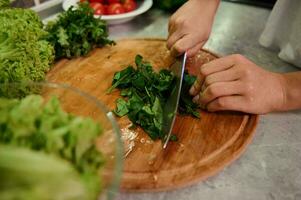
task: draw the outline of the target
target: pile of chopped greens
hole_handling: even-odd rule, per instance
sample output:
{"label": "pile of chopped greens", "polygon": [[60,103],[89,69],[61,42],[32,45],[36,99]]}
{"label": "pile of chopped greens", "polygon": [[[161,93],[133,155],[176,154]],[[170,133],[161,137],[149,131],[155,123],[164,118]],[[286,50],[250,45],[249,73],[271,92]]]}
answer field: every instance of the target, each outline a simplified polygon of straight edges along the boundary
{"label": "pile of chopped greens", "polygon": [[[88,118],[77,117],[63,111],[60,106],[59,101],[56,97],[52,97],[49,101],[45,103],[42,97],[37,95],[30,95],[20,100],[14,99],[0,98],[0,144],[15,147],[21,147],[35,151],[42,152],[55,156],[66,161],[73,166],[76,171],[80,174],[81,179],[85,185],[88,195],[92,195],[87,199],[95,199],[100,189],[100,183],[97,175],[100,168],[104,163],[104,159],[101,153],[97,151],[94,143],[96,138],[102,133],[101,125]],[[14,159],[16,165],[22,166],[24,163],[20,161],[27,158],[20,158],[20,160]],[[3,180],[0,189],[0,195],[4,187],[10,187]],[[41,168],[46,167],[46,173],[50,173],[45,165],[49,162],[40,163]],[[0,176],[3,176],[2,171],[4,162],[0,164]],[[36,166],[32,165],[32,170],[31,174],[35,173]],[[15,180],[21,178],[16,175]],[[30,165],[27,163],[26,167],[30,168]],[[48,185],[50,188],[55,186]],[[55,161],[53,170],[55,170]],[[42,168],[40,172],[44,173]],[[34,193],[39,191],[31,191]],[[47,195],[44,199],[48,199]],[[62,174],[60,170],[58,173]],[[24,189],[29,189],[25,187]],[[59,184],[60,182],[55,183]]]}
{"label": "pile of chopped greens", "polygon": [[[12,8],[0,9],[0,84],[11,82],[32,81],[41,81],[45,79],[45,74],[49,69],[54,57],[53,47],[44,39],[47,34],[47,32],[43,30],[43,25],[37,14],[33,11],[28,9]],[[31,93],[31,88],[23,88],[18,92],[22,93],[15,96],[25,95]],[[0,96],[7,96],[7,91],[0,90]]]}
{"label": "pile of chopped greens", "polygon": [[[136,68],[129,66],[123,70],[115,73],[112,83],[112,87],[109,88],[107,92],[110,93],[116,88],[121,90],[120,95],[124,98],[118,98],[116,102],[116,108],[114,112],[117,116],[122,117],[127,115],[133,124],[141,126],[144,130],[153,140],[158,139],[164,139],[165,135],[162,131],[163,111],[163,107],[165,104],[168,97],[175,86],[175,77],[168,69],[163,69],[156,73],[149,62],[144,61],[142,56],[137,55],[135,59]],[[195,76],[191,76],[186,73],[183,83],[183,88],[181,95],[179,109],[180,113],[185,114],[190,114],[199,118],[198,105],[192,102],[192,97],[189,95],[188,90],[195,80]]]}
{"label": "pile of chopped greens", "polygon": [[84,3],[79,3],[77,8],[71,7],[65,12],[64,12],[58,16],[58,20],[48,23],[46,29],[49,33],[48,37],[48,41],[54,46],[56,59],[65,58],[69,58],[76,57],[88,54],[93,48],[97,47],[101,47],[107,44],[113,45],[115,43],[108,39],[108,35],[107,26],[105,21],[95,18],[94,17],[94,10],[90,8],[88,2],[82,2]]}

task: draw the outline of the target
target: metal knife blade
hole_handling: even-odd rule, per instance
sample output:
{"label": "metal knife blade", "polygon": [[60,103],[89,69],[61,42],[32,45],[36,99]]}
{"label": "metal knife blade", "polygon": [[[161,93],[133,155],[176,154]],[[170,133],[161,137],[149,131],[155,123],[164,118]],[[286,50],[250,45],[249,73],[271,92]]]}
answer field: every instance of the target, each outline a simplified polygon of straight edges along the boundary
{"label": "metal knife blade", "polygon": [[176,59],[176,61],[170,68],[175,77],[176,83],[176,85],[170,95],[166,102],[165,106],[163,108],[163,124],[162,128],[163,134],[164,132],[166,136],[164,140],[163,148],[166,148],[167,145],[171,136],[173,127],[175,120],[179,102],[181,91],[184,74],[185,67],[186,61],[186,56],[187,58],[186,51],[183,55]]}

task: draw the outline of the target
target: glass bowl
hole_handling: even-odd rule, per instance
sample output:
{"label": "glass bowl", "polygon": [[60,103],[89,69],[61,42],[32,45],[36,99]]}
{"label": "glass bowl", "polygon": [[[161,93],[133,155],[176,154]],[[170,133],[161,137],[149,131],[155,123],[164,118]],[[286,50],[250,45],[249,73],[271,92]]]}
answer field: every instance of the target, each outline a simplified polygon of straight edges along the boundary
{"label": "glass bowl", "polygon": [[105,163],[99,172],[102,185],[101,195],[99,195],[99,199],[104,200],[113,200],[118,192],[122,172],[123,148],[119,126],[115,120],[112,112],[107,109],[105,105],[94,97],[76,88],[74,88],[64,84],[51,83],[47,82],[24,82],[20,83],[16,83],[0,84],[0,97],[15,98],[21,98],[30,91],[30,94],[38,94],[42,96],[46,102],[50,97],[55,96],[59,99],[62,109],[67,112],[77,116],[89,117],[100,123],[102,127],[102,134],[97,138],[96,145],[97,149],[101,151],[105,159]]}

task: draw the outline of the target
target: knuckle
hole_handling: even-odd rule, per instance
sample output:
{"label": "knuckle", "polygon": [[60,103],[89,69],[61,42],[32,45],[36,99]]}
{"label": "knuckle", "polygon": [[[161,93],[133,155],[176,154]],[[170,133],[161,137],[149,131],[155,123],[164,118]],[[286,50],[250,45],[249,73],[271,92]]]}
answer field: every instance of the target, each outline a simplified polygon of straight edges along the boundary
{"label": "knuckle", "polygon": [[216,105],[213,103],[209,103],[211,104],[207,105],[207,109],[209,112],[213,112],[217,110],[218,109]]}
{"label": "knuckle", "polygon": [[219,108],[225,108],[227,106],[227,102],[225,98],[220,98],[216,99],[216,106]]}
{"label": "knuckle", "polygon": [[191,22],[184,18],[179,17],[175,19],[171,22],[177,27],[182,28],[184,28],[182,29],[190,27]]}
{"label": "knuckle", "polygon": [[175,48],[173,49],[180,53],[184,52],[185,50],[183,46],[178,44],[175,44],[173,48]]}
{"label": "knuckle", "polygon": [[207,86],[209,86],[210,82],[208,77],[206,77],[204,81],[204,85]]}
{"label": "knuckle", "polygon": [[252,74],[252,70],[247,68],[243,68],[245,69],[242,69],[242,76],[246,78],[250,78]]}
{"label": "knuckle", "polygon": [[245,85],[246,89],[245,87],[247,93],[253,93],[254,89],[254,88],[253,84],[250,83],[246,83],[246,87]]}
{"label": "knuckle", "polygon": [[243,61],[244,59],[244,57],[242,55],[238,54],[233,54],[232,57],[233,61],[237,63],[239,63]]}
{"label": "knuckle", "polygon": [[183,28],[188,28],[190,26],[190,22],[187,20],[182,20],[181,24]]}
{"label": "knuckle", "polygon": [[179,17],[175,19],[174,20],[174,24],[178,26],[179,26],[183,25],[185,20],[183,18]]}
{"label": "knuckle", "polygon": [[204,75],[205,76],[209,75],[208,74],[208,71],[206,65],[204,65],[200,67],[200,74]]}
{"label": "knuckle", "polygon": [[216,87],[212,85],[208,87],[207,86],[207,91],[208,95],[212,96],[210,97],[214,97],[218,96],[219,92],[219,91],[218,87]]}
{"label": "knuckle", "polygon": [[255,100],[253,96],[247,96],[246,98],[246,102],[248,105],[252,105]]}

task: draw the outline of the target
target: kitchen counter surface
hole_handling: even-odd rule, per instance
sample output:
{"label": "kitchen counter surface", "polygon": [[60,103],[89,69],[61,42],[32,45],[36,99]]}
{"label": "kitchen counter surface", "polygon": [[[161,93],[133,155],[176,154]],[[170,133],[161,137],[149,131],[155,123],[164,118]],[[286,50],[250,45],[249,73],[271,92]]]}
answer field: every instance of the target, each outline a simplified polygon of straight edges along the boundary
{"label": "kitchen counter surface", "polygon": [[[239,159],[215,176],[207,180],[186,188],[166,192],[154,193],[120,193],[118,200],[200,200],[204,199],[219,200],[301,200],[301,111],[293,111],[284,113],[274,113],[261,116],[254,140],[240,159]],[[257,64],[271,71],[280,72],[296,71],[298,69],[289,64],[282,62],[277,56],[277,52],[266,49],[258,44],[258,39],[264,27],[271,10],[244,5],[225,2],[222,2],[219,8],[210,39],[204,47],[221,55],[237,53],[243,54]],[[117,39],[121,38],[154,37],[166,38],[167,34],[167,27],[169,15],[158,10],[152,10],[128,23],[110,27],[110,34],[112,38]]]}

